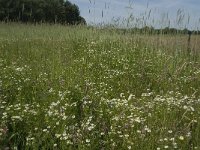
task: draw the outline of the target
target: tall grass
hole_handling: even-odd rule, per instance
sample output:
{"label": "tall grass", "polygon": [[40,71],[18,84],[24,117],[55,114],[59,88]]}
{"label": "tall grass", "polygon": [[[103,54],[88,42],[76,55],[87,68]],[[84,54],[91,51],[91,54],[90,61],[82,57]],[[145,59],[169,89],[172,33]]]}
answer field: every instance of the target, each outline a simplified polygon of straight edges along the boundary
{"label": "tall grass", "polygon": [[192,36],[191,42],[193,52],[191,56],[187,54],[187,35],[145,35],[125,33],[122,34],[108,28],[103,30],[85,27],[69,27],[58,25],[42,25],[0,24],[0,141],[1,149],[7,148],[14,149],[132,149],[200,149],[200,120],[199,115],[200,109],[200,69],[199,44],[200,36]]}

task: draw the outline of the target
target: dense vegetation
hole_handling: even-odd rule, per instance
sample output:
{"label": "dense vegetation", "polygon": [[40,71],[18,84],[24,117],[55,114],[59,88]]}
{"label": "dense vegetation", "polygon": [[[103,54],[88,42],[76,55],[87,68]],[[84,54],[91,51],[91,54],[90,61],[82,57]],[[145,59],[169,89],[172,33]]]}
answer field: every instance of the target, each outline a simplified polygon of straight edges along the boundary
{"label": "dense vegetation", "polygon": [[79,9],[77,5],[73,4],[67,0],[68,1],[60,0],[0,0],[0,21],[4,21],[6,22],[10,21],[25,22],[43,22],[69,24],[80,24],[80,23],[84,24],[86,23],[84,19],[80,15]]}
{"label": "dense vegetation", "polygon": [[157,29],[151,26],[147,26],[140,28],[135,27],[133,28],[117,28],[116,26],[110,25],[112,26],[107,25],[105,29],[104,25],[102,29],[102,27],[100,24],[100,29],[105,30],[107,28],[109,28],[113,30],[113,32],[124,33],[124,34],[128,33],[135,34],[144,34],[142,35],[146,34],[151,35],[155,34],[153,35],[159,34],[157,35],[162,34],[167,34],[165,35],[170,34],[172,35],[177,34],[181,34],[196,35],[200,35],[200,31],[198,30],[190,30],[186,28],[184,29],[171,28],[167,27],[163,28],[159,28]]}
{"label": "dense vegetation", "polygon": [[40,25],[8,24],[0,24],[0,145],[0,149],[57,149],[61,150],[74,149],[84,150],[99,149],[112,150],[116,149],[129,150],[146,150],[179,149],[186,150],[200,149],[200,60],[200,38],[197,34],[191,37],[191,54],[187,53],[188,43],[187,45],[188,35],[181,34],[166,35],[162,34],[153,35],[121,33],[108,29],[100,30],[96,28],[76,27],[69,27],[58,25]]}

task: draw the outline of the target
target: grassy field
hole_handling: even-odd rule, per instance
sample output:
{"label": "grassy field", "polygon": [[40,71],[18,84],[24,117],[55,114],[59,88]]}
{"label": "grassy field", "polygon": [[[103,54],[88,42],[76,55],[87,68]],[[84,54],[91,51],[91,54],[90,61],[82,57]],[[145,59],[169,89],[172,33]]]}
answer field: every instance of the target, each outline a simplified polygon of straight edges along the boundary
{"label": "grassy field", "polygon": [[120,34],[110,29],[101,30],[84,27],[68,27],[57,25],[42,25],[0,24],[0,149],[43,149],[66,150],[70,149],[87,150],[113,150],[117,149],[124,150],[151,150],[174,149],[187,150],[200,149],[200,36],[192,36],[191,43],[191,54],[187,53],[187,35],[156,35]]}

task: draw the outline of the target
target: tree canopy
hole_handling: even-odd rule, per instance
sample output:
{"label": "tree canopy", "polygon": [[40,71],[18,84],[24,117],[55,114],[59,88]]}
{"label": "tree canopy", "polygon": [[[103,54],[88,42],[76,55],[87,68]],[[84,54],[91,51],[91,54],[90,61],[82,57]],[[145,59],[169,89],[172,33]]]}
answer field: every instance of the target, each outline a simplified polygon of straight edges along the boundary
{"label": "tree canopy", "polygon": [[80,16],[80,12],[78,6],[74,4],[73,5],[70,1],[62,0],[0,0],[0,21],[11,21],[32,22],[45,22],[52,23],[73,24],[86,24],[86,22],[84,18]]}

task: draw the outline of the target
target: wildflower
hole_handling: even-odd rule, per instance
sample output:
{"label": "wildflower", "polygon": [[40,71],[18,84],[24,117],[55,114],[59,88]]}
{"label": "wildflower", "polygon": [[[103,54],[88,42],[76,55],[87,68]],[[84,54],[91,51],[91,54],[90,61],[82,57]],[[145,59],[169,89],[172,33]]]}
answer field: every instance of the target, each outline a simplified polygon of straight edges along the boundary
{"label": "wildflower", "polygon": [[116,145],[115,141],[113,144],[112,142],[112,146],[116,146]]}
{"label": "wildflower", "polygon": [[49,93],[52,93],[53,92],[53,88],[50,88],[49,91]]}
{"label": "wildflower", "polygon": [[173,142],[173,146],[176,150],[178,148],[177,143]]}
{"label": "wildflower", "polygon": [[118,135],[119,134],[123,133],[121,131],[117,131]]}
{"label": "wildflower", "polygon": [[14,150],[18,150],[18,148],[16,146],[12,149]]}
{"label": "wildflower", "polygon": [[170,130],[167,132],[171,134],[172,132],[172,130]]}
{"label": "wildflower", "polygon": [[23,119],[19,116],[12,116],[11,118],[12,120],[19,119],[17,120],[21,120]]}
{"label": "wildflower", "polygon": [[63,120],[66,120],[67,118],[67,116],[63,116]]}
{"label": "wildflower", "polygon": [[182,136],[179,137],[180,140],[184,140],[184,137]]}
{"label": "wildflower", "polygon": [[47,129],[43,129],[43,132],[47,132]]}
{"label": "wildflower", "polygon": [[165,145],[164,148],[167,149],[170,147],[167,145]]}
{"label": "wildflower", "polygon": [[55,134],[56,138],[60,138],[61,136],[61,134]]}
{"label": "wildflower", "polygon": [[141,131],[139,130],[137,130],[137,133],[141,133]]}
{"label": "wildflower", "polygon": [[88,130],[91,131],[94,127],[93,123],[92,125],[88,127]]}
{"label": "wildflower", "polygon": [[135,117],[135,122],[136,122],[140,123],[141,121],[139,117],[137,117],[136,119]]}
{"label": "wildflower", "polygon": [[191,132],[188,132],[186,136],[189,137],[191,136]]}
{"label": "wildflower", "polygon": [[128,102],[129,101],[133,98],[131,97],[135,97],[135,95],[130,94],[128,98]]}
{"label": "wildflower", "polygon": [[126,97],[124,95],[124,93],[120,93],[120,97],[122,98]]}
{"label": "wildflower", "polygon": [[19,67],[14,70],[21,72],[22,71],[23,71],[24,68],[23,67],[21,68]]}
{"label": "wildflower", "polygon": [[100,134],[102,135],[106,135],[102,132]]}
{"label": "wildflower", "polygon": [[146,125],[144,129],[144,130],[148,132],[149,134],[151,132],[151,128],[150,130]]}
{"label": "wildflower", "polygon": [[7,118],[7,113],[5,111],[3,114],[2,120],[3,119]]}
{"label": "wildflower", "polygon": [[90,139],[86,139],[86,143],[90,143]]}
{"label": "wildflower", "polygon": [[128,149],[130,150],[131,148],[131,146],[128,146]]}
{"label": "wildflower", "polygon": [[195,111],[193,107],[191,106],[190,108],[193,113]]}
{"label": "wildflower", "polygon": [[127,138],[130,136],[127,134],[123,135]]}
{"label": "wildflower", "polygon": [[163,139],[158,140],[161,142],[163,142]]}
{"label": "wildflower", "polygon": [[32,137],[33,138],[29,137],[28,136],[27,141],[33,141],[35,139]]}

